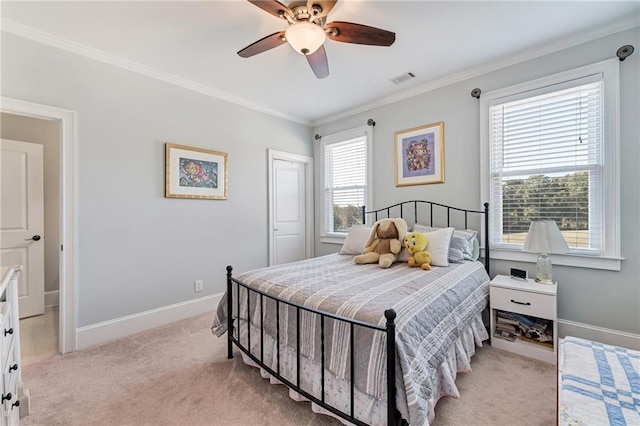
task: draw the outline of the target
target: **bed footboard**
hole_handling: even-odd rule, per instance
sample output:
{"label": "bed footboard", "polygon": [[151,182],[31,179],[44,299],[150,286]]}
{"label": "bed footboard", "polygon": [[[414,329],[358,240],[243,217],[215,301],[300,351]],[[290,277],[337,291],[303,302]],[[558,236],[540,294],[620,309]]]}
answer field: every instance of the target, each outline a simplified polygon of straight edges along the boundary
{"label": "bed footboard", "polygon": [[[396,372],[395,367],[396,363],[395,324],[396,313],[393,309],[389,309],[384,312],[386,323],[384,327],[337,315],[283,300],[251,287],[232,277],[233,266],[227,266],[227,317],[228,359],[233,358],[233,348],[234,344],[255,363],[288,387],[313,402],[334,414],[355,424],[366,426],[366,423],[356,418],[354,413],[355,389],[355,378],[354,331],[356,327],[362,327],[386,334],[387,406],[387,425],[393,425],[400,424],[400,416],[396,409]],[[328,318],[346,323],[350,329],[349,351],[350,355],[350,401],[348,414],[330,405],[325,399],[325,362],[327,358],[325,352],[325,320]],[[321,397],[319,398],[301,388],[300,383],[300,316],[302,310],[318,315],[320,319]],[[296,333],[296,377],[294,382],[284,377],[280,370],[280,305],[295,309]],[[276,352],[277,362],[275,371],[264,363],[264,333],[263,312],[265,299],[269,299],[275,302],[276,310]],[[247,293],[246,303],[247,313],[247,346],[241,342],[239,331],[235,336],[234,329],[233,309],[235,302],[236,312],[240,312],[240,296],[234,301],[233,295],[234,283],[238,296],[242,287]],[[251,349],[251,327],[250,308],[251,294],[255,295],[260,305],[260,315],[259,326],[253,325],[260,329],[260,354],[254,354]]]}

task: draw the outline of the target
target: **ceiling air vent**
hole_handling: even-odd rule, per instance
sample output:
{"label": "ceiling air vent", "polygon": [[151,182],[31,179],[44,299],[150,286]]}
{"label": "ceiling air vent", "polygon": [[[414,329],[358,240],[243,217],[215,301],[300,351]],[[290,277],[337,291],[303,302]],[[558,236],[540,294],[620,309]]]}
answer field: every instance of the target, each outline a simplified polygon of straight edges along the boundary
{"label": "ceiling air vent", "polygon": [[392,79],[391,80],[393,83],[398,84],[399,84],[408,80],[415,78],[415,74],[412,72],[408,72],[405,74],[403,74],[399,76]]}

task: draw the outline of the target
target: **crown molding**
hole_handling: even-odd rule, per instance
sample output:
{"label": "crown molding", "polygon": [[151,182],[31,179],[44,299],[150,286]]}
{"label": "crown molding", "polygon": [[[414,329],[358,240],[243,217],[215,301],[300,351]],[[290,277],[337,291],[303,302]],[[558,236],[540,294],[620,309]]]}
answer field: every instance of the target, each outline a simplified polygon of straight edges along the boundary
{"label": "crown molding", "polygon": [[538,48],[534,48],[506,58],[491,62],[423,84],[414,88],[385,97],[373,101],[345,111],[313,121],[310,126],[317,127],[341,119],[394,103],[428,92],[473,78],[494,71],[514,65],[581,44],[619,32],[640,26],[640,17],[633,16],[627,19],[581,34],[565,38]]}
{"label": "crown molding", "polygon": [[488,63],[426,83],[411,89],[378,99],[348,110],[316,120],[307,120],[280,112],[251,102],[245,99],[181,77],[97,49],[6,19],[0,21],[1,31],[9,33],[127,70],[198,93],[225,101],[279,118],[311,127],[315,127],[390,104],[482,75],[487,73],[546,55],[615,33],[640,26],[640,17],[635,16],[586,33],[570,37],[499,60]]}
{"label": "crown molding", "polygon": [[276,117],[308,126],[312,123],[308,120],[282,113],[251,102],[243,98],[218,90],[206,85],[189,80],[119,56],[61,37],[3,18],[0,22],[0,30],[18,36],[95,60],[186,89],[201,94],[212,97]]}

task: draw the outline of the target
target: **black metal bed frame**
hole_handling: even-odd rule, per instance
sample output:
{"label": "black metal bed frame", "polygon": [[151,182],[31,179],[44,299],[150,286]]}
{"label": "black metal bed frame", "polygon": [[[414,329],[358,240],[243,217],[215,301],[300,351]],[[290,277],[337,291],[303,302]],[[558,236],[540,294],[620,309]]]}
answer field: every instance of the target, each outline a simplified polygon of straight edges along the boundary
{"label": "black metal bed frame", "polygon": [[[395,324],[396,312],[392,309],[385,310],[386,326],[381,326],[334,314],[277,298],[259,290],[250,287],[232,276],[233,266],[227,266],[227,315],[228,359],[233,358],[233,348],[234,344],[254,362],[289,388],[334,414],[357,425],[367,426],[367,424],[356,418],[354,412],[355,375],[354,360],[354,331],[356,326],[375,330],[386,333],[387,343],[386,349],[387,393],[387,425],[394,425],[400,423],[401,419],[396,407],[395,390],[396,377],[395,364],[396,351],[395,338]],[[346,413],[325,402],[325,318],[341,321],[349,324],[350,330],[349,352],[350,356],[350,412]],[[300,388],[300,311],[313,313],[320,316],[321,399]],[[291,382],[280,374],[280,308],[281,304],[294,308],[296,313],[296,383]],[[399,207],[401,217],[403,217],[403,205],[414,204],[414,223],[418,222],[418,205],[429,204],[430,210],[430,222],[433,227],[433,206],[447,209],[447,226],[450,226],[451,210],[464,212],[465,230],[468,226],[468,214],[485,214],[485,269],[489,274],[489,204],[484,202],[484,211],[463,209],[427,201],[413,200],[399,203],[383,208],[367,212],[364,206],[362,207],[363,223],[366,223],[366,215],[371,214],[378,220],[379,214],[386,211],[386,218],[390,217],[392,209]],[[264,363],[264,298],[276,301],[276,371]],[[240,329],[234,337],[233,304],[233,286],[235,282],[237,290],[236,307],[238,314],[240,313],[240,289],[244,288],[247,293],[246,303],[247,311],[247,346],[240,341]],[[251,316],[250,302],[252,293],[259,297],[260,309],[260,352],[259,356],[251,352]]]}

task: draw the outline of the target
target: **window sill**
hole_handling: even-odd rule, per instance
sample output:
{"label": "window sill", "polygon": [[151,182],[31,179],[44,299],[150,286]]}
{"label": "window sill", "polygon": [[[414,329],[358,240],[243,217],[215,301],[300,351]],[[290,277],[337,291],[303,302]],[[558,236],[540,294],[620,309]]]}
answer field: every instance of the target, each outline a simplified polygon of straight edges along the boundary
{"label": "window sill", "polygon": [[[563,255],[559,253],[550,255],[553,265],[557,265],[606,270],[617,271],[621,271],[621,262],[624,258],[607,257],[599,256]],[[491,249],[491,260],[506,260],[533,263],[537,262],[538,255],[533,253],[505,250]],[[482,251],[484,256],[484,248]]]}
{"label": "window sill", "polygon": [[337,244],[341,245],[345,243],[344,242],[346,238],[346,234],[343,235],[339,234],[328,234],[326,235],[322,235],[320,236],[320,240],[322,243]]}

